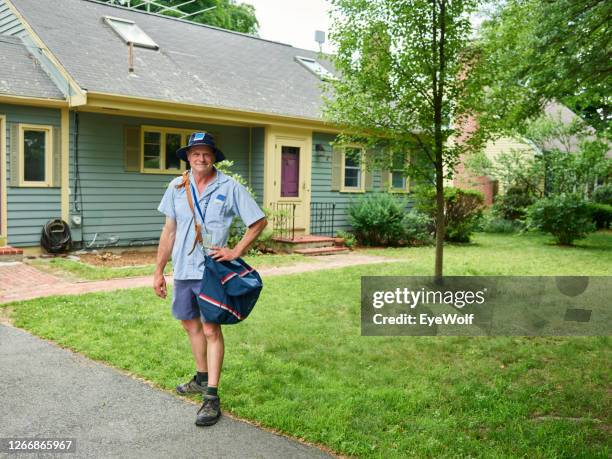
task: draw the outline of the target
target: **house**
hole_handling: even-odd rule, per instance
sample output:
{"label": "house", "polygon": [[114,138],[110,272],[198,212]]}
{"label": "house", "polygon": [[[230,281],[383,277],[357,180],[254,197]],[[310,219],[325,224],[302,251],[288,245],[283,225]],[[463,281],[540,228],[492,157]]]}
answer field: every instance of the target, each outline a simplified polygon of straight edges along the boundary
{"label": "house", "polygon": [[331,147],[338,130],[322,121],[322,78],[333,76],[333,66],[313,52],[288,45],[173,18],[89,0],[0,0],[0,194],[0,236],[13,247],[38,247],[43,224],[55,217],[69,223],[74,241],[86,247],[107,240],[119,245],[157,242],[164,218],[155,210],[167,184],[185,168],[173,155],[191,131],[204,130],[213,134],[236,171],[248,181],[260,206],[291,210],[295,234],[318,234],[348,228],[346,209],[353,198],[388,185],[406,191],[408,184],[395,172],[366,172],[363,160],[345,153],[356,146]]}
{"label": "house", "polygon": [[[580,151],[579,138],[575,135],[566,135],[543,141],[539,147],[528,139],[503,136],[487,142],[483,150],[485,157],[495,165],[500,156],[515,151],[521,159],[531,160],[541,154],[543,150],[558,150],[568,154]],[[496,196],[505,194],[504,186],[499,181],[499,177],[478,175],[468,168],[466,159],[464,156],[457,166],[452,180],[448,180],[448,185],[466,189],[473,189],[483,193],[486,205],[492,205]],[[543,114],[548,118],[564,125],[568,125],[581,119],[566,106],[556,102],[548,102],[543,109]],[[469,123],[475,123],[475,119],[471,119]],[[594,133],[591,127],[586,129]],[[612,155],[609,151],[608,156]]]}

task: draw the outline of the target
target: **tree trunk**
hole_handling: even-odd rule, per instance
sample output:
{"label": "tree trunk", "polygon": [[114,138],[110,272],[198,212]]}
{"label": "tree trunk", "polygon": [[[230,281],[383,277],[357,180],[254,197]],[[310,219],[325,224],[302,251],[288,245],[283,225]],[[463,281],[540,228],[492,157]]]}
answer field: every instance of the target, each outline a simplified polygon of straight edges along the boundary
{"label": "tree trunk", "polygon": [[[444,88],[445,56],[445,0],[439,1],[440,10],[439,15],[435,15],[437,2],[434,0],[432,3],[434,15],[434,38],[433,42],[434,50],[434,55],[437,55],[438,72],[434,73],[433,80],[434,98],[434,131],[436,182],[436,243],[434,276],[437,281],[441,280],[443,273],[443,252],[445,233],[445,214],[443,156],[442,115],[442,108]],[[436,19],[439,20],[440,39],[436,50],[436,42],[437,28]]]}
{"label": "tree trunk", "polygon": [[445,221],[444,206],[445,208],[444,196],[442,158],[442,154],[441,135],[439,146],[436,138],[436,205],[436,238],[435,261],[435,270],[434,275],[436,280],[441,279],[443,272],[443,247],[445,235]]}

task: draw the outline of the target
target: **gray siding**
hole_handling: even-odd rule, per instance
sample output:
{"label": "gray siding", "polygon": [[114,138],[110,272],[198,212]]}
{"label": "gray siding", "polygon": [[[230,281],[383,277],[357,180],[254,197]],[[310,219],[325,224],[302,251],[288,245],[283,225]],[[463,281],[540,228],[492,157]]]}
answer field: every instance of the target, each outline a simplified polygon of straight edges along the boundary
{"label": "gray siding", "polygon": [[[156,210],[168,183],[177,175],[145,174],[124,171],[124,126],[129,125],[151,125],[209,131],[216,134],[219,146],[227,158],[234,161],[233,171],[248,178],[248,161],[249,133],[248,128],[240,127],[196,124],[161,120],[79,113],[78,152],[72,149],[70,181],[71,187],[71,213],[80,213],[82,217],[82,240],[86,244],[93,240],[104,241],[112,237],[119,237],[119,245],[128,245],[132,240],[158,239],[165,217]],[[77,152],[81,193],[74,194],[76,163]],[[78,202],[72,202],[76,195]]]}
{"label": "gray siding", "polygon": [[3,104],[0,104],[0,114],[5,114],[7,123],[7,151],[3,160],[7,161],[7,176],[2,178],[7,184],[8,244],[16,247],[25,246],[39,246],[42,228],[47,221],[53,218],[59,218],[61,214],[60,195],[60,188],[23,188],[10,186],[10,175],[11,127],[16,123],[51,125],[59,128],[61,121],[59,109],[53,109]]}
{"label": "gray siding", "polygon": [[20,37],[26,34],[25,30],[23,26],[17,18],[12,12],[7,5],[5,0],[0,0],[0,35],[14,36],[18,36]]}
{"label": "gray siding", "polygon": [[[319,133],[313,133],[312,151],[312,175],[311,202],[315,203],[336,203],[334,214],[334,230],[346,230],[350,229],[350,225],[348,221],[347,210],[351,202],[364,195],[360,193],[345,193],[331,190],[332,156],[331,152],[332,148],[330,143],[334,140],[335,136],[331,134]],[[380,178],[380,174],[375,173],[374,178],[374,182],[375,188],[379,186]],[[324,144],[325,152],[319,152],[315,151],[317,144]]]}
{"label": "gray siding", "polygon": [[[335,191],[331,191],[331,154],[332,148],[330,143],[334,140],[335,136],[331,134],[319,133],[313,133],[312,172],[311,202],[326,203],[336,203],[334,214],[334,230],[350,230],[350,226],[348,216],[348,209],[351,203],[362,197],[366,193],[346,193]],[[373,173],[373,192],[381,191],[381,172],[375,170]],[[316,144],[323,144],[325,152],[316,152]],[[408,200],[407,210],[411,209],[412,205]]]}
{"label": "gray siding", "polygon": [[264,128],[251,128],[251,185],[256,196],[256,200],[261,207],[263,205],[264,185],[264,156],[265,132]]}

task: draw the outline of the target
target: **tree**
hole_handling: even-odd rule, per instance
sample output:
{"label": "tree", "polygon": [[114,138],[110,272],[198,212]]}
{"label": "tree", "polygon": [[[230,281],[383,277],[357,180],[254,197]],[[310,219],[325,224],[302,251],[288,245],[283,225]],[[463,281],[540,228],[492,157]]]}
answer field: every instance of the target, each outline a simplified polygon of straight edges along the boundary
{"label": "tree", "polygon": [[[256,35],[258,30],[259,25],[255,13],[255,9],[252,5],[244,3],[238,3],[234,0],[195,0],[194,2],[180,7],[180,10],[188,14],[209,8],[210,10],[185,18],[191,21],[218,27],[229,30]],[[132,5],[138,5],[136,9],[145,11],[158,12],[170,16],[180,17],[181,16],[171,10],[164,10],[163,6],[177,6],[185,3],[185,0],[154,0],[151,4],[142,0],[129,0],[129,4]],[[110,3],[128,5],[128,0],[106,0]]]}
{"label": "tree", "polygon": [[465,119],[470,110],[464,103],[464,87],[469,76],[465,70],[471,58],[467,48],[471,29],[469,15],[476,7],[478,0],[332,0],[333,7],[330,37],[337,46],[337,53],[332,59],[341,77],[330,81],[330,95],[326,102],[325,114],[327,119],[343,128],[338,141],[344,143],[360,142],[370,151],[368,168],[389,166],[398,152],[411,154],[414,159],[406,168],[406,174],[435,182],[436,192],[436,240],[435,277],[441,277],[443,270],[444,210],[443,182],[446,171],[454,171],[458,156],[470,146],[463,142],[448,143],[450,136],[462,138],[462,131],[467,130]]}
{"label": "tree", "polygon": [[[606,156],[609,148],[607,143],[595,137],[591,128],[578,118],[568,122],[549,114],[545,114],[533,120],[527,120],[524,124],[524,135],[533,147],[501,153],[494,161],[489,160],[482,152],[472,155],[467,162],[467,166],[476,174],[493,176],[499,179],[506,190],[514,188],[522,190],[539,198],[545,196],[554,196],[562,194],[578,194],[588,200],[598,185],[607,182],[612,172],[612,160]],[[537,154],[533,156],[533,148],[537,149]]]}
{"label": "tree", "polygon": [[481,109],[480,123],[498,123],[501,127],[522,125],[523,121],[539,114],[546,101],[557,100],[571,108],[600,132],[609,130],[612,113],[610,93],[609,89],[612,85],[612,68],[609,57],[612,52],[612,35],[608,24],[612,13],[612,3],[605,0],[496,0],[497,8],[493,12],[491,19],[483,23],[478,46],[481,52],[479,62],[480,88],[486,88],[488,104]]}

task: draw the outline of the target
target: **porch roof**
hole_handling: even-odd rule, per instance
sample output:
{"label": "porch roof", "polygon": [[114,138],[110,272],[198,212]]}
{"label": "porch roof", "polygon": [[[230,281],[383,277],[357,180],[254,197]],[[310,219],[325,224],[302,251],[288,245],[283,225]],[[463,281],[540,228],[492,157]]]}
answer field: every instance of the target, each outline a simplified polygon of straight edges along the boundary
{"label": "porch roof", "polygon": [[0,94],[12,96],[55,99],[64,99],[63,95],[41,68],[38,63],[26,48],[20,39],[6,36],[0,36]]}
{"label": "porch roof", "polygon": [[[331,71],[333,66],[317,57],[317,53],[247,35],[159,15],[131,10],[90,0],[10,0],[32,28],[81,88],[90,92],[111,94],[189,104],[199,104],[214,107],[319,120],[322,103],[321,80],[295,60],[296,56],[315,58]],[[134,73],[128,73],[128,47],[103,20],[103,16],[112,16],[133,21],[159,45],[159,51],[134,47]]]}

